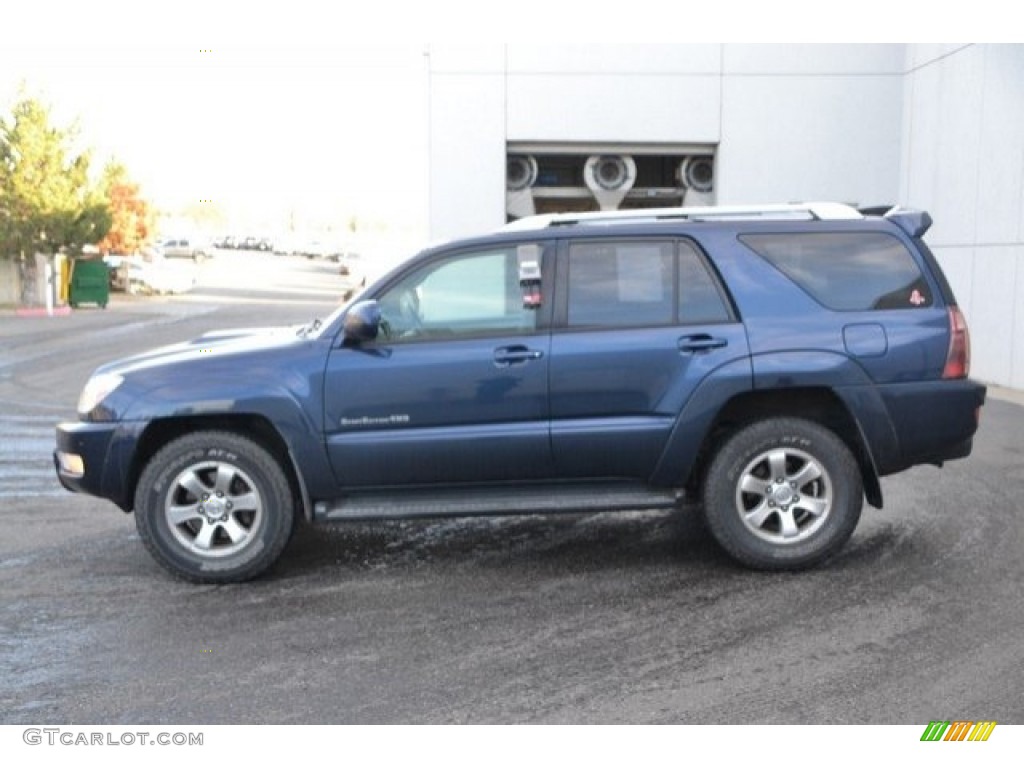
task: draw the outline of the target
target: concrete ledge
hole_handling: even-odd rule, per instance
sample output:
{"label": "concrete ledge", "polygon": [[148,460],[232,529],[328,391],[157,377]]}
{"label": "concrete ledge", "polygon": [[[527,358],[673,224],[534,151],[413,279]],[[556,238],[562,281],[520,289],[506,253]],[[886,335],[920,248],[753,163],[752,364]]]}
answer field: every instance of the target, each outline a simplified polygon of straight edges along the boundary
{"label": "concrete ledge", "polygon": [[1024,406],[1024,391],[996,386],[988,384],[987,396],[991,398],[1009,402],[1022,406]]}

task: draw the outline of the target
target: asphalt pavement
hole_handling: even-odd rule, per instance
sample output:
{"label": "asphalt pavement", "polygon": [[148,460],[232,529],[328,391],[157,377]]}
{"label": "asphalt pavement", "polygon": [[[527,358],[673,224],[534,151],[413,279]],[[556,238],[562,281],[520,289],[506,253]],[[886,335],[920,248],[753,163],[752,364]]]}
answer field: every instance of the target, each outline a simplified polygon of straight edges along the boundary
{"label": "asphalt pavement", "polygon": [[364,523],[300,529],[276,568],[257,582],[227,586],[195,586],[172,579],[144,551],[131,518],[104,501],[67,493],[55,482],[50,455],[55,421],[73,417],[77,393],[94,366],[112,358],[222,327],[302,322],[331,311],[345,286],[330,264],[259,254],[225,254],[203,265],[200,286],[186,297],[115,297],[107,310],[85,308],[63,317],[26,318],[0,314],[0,723],[920,723],[958,719],[1024,723],[1024,538],[1021,527],[1024,469],[1024,407],[1003,391],[987,402],[972,457],[939,468],[923,467],[884,480],[885,509],[867,509],[849,545],[828,565],[797,575],[744,571],[719,552],[692,509],[547,517]]}

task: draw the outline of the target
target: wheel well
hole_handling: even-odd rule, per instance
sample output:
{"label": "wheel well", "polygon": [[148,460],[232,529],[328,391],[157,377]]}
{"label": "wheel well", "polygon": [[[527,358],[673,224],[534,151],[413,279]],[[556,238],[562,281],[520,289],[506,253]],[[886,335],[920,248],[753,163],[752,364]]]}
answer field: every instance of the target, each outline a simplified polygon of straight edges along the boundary
{"label": "wheel well", "polygon": [[156,453],[171,441],[185,435],[200,431],[215,430],[228,431],[251,439],[270,452],[278,462],[288,479],[295,505],[308,519],[311,513],[310,505],[306,503],[302,483],[290,455],[287,444],[267,418],[255,414],[225,415],[197,417],[180,417],[154,420],[146,429],[138,442],[125,488],[125,501],[129,509],[133,506],[136,486],[144,468]]}
{"label": "wheel well", "polygon": [[825,388],[798,388],[776,391],[747,392],[735,397],[720,410],[708,432],[700,451],[690,485],[701,484],[711,458],[726,438],[739,429],[751,423],[773,417],[796,417],[815,422],[835,433],[850,449],[858,463],[863,478],[866,498],[875,507],[882,507],[881,488],[876,469],[856,421],[835,393]]}

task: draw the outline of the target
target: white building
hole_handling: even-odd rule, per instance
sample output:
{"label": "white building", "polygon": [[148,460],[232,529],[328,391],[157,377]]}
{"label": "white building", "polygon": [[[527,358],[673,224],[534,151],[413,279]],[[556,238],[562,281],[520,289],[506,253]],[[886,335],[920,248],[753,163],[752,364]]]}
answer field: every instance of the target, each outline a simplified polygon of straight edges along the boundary
{"label": "white building", "polygon": [[[606,206],[672,202],[711,201],[724,204],[832,199],[861,205],[900,204],[927,209],[936,221],[927,238],[943,265],[972,327],[975,378],[1024,390],[1024,45],[701,45],[500,45],[473,47],[432,46],[429,52],[429,219],[432,238],[441,239],[492,230],[512,215],[553,206],[596,206],[605,187],[628,186]],[[532,192],[506,190],[533,180]],[[564,181],[575,173],[575,191]],[[689,174],[689,188],[676,177]]]}

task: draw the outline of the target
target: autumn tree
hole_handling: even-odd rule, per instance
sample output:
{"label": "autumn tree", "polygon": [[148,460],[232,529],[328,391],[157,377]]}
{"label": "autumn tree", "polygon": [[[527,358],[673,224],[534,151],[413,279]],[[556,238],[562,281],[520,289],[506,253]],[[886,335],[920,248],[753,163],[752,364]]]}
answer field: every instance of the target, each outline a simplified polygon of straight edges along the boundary
{"label": "autumn tree", "polygon": [[108,202],[111,224],[109,231],[97,245],[103,253],[127,254],[134,253],[151,241],[155,230],[156,215],[150,204],[139,196],[139,186],[129,179],[126,169],[118,163],[112,161],[105,168],[101,185],[102,190]]}
{"label": "autumn tree", "polygon": [[0,116],[0,254],[24,256],[34,252],[55,253],[61,248],[78,249],[83,245],[97,242],[107,234],[112,222],[107,202],[99,186],[89,181],[89,153],[74,151],[74,130],[52,126],[48,108],[35,99],[23,98],[16,103],[8,116]]}

